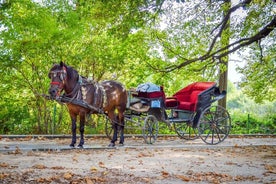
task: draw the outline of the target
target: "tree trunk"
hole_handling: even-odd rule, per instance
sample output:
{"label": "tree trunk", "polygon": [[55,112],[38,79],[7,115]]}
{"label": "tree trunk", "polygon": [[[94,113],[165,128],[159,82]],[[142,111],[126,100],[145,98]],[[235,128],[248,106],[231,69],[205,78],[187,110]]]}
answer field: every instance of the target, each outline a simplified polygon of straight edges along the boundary
{"label": "tree trunk", "polygon": [[[219,87],[220,91],[227,90],[228,78],[228,58],[228,56],[226,60],[227,60],[226,62],[225,60],[225,64],[226,70],[222,71],[224,70],[220,70],[219,83]],[[226,108],[227,96],[226,94],[225,98],[221,99],[218,103],[220,105],[225,108]]]}
{"label": "tree trunk", "polygon": [[[223,65],[220,66],[219,77],[219,87],[220,91],[224,91],[223,90],[227,91],[228,75],[228,62],[229,58],[228,55],[224,57],[219,59],[219,63]],[[221,42],[221,48],[223,48],[228,45],[229,45],[230,35],[230,22],[228,21],[223,32],[222,31],[221,39],[220,44]],[[225,4],[224,15],[226,15],[228,11],[231,7],[231,1],[229,0],[225,0]],[[226,108],[226,106],[227,98],[225,97],[218,102],[218,104],[225,108]],[[228,50],[227,48],[226,53]]]}

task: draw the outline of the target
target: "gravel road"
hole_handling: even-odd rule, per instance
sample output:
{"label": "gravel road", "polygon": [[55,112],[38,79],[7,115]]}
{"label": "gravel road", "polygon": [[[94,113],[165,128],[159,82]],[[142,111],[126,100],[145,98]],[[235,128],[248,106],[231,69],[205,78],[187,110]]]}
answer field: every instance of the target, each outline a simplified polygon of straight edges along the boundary
{"label": "gravel road", "polygon": [[154,145],[146,145],[141,138],[133,137],[126,138],[126,143],[124,147],[107,148],[108,140],[104,138],[100,138],[94,137],[86,139],[85,149],[69,149],[68,146],[70,139],[51,139],[26,137],[26,138],[11,139],[5,138],[0,138],[0,183],[83,183],[87,184],[100,183],[124,183],[122,184],[135,183],[171,184],[178,183],[228,183],[276,183],[276,137],[256,138],[241,137],[237,138],[228,138],[223,142],[218,145],[206,145],[200,139],[191,141],[185,141],[175,137],[161,137]]}

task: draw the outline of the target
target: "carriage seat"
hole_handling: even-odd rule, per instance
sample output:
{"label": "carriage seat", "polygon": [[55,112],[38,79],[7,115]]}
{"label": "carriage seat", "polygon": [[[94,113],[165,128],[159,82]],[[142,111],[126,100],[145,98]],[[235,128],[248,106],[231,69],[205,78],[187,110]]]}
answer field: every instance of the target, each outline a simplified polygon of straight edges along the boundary
{"label": "carriage seat", "polygon": [[193,83],[180,90],[173,95],[173,97],[166,98],[165,104],[167,108],[174,108],[182,110],[192,111],[195,112],[197,107],[196,106],[198,102],[198,95],[204,91],[216,85],[216,83],[214,82],[197,82]]}
{"label": "carriage seat", "polygon": [[163,86],[159,86],[155,84],[149,83],[143,83],[145,84],[140,84],[137,88],[137,89],[136,93],[132,93],[132,96],[138,98],[146,98],[150,99],[159,98],[165,99],[165,94],[163,88]]}

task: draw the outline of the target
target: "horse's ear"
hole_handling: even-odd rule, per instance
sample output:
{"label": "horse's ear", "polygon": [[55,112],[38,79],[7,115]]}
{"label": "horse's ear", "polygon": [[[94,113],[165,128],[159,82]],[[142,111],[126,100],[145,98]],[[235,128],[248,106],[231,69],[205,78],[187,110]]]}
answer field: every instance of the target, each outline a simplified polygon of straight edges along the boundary
{"label": "horse's ear", "polygon": [[60,63],[60,67],[61,67],[65,66],[64,62],[61,61]]}

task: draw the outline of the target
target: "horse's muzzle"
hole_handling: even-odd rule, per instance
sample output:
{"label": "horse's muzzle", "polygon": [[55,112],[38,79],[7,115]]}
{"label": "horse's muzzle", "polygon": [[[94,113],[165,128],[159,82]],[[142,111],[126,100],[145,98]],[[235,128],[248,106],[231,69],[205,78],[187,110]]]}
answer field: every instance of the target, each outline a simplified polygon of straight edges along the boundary
{"label": "horse's muzzle", "polygon": [[50,95],[51,100],[52,99],[56,99],[59,95],[59,91],[58,87],[54,86],[51,86],[48,91]]}

